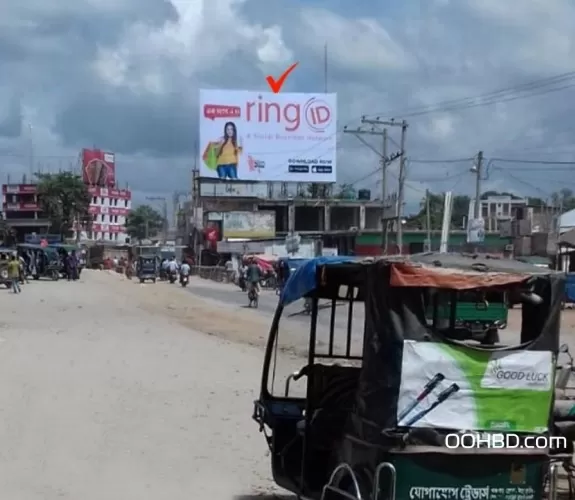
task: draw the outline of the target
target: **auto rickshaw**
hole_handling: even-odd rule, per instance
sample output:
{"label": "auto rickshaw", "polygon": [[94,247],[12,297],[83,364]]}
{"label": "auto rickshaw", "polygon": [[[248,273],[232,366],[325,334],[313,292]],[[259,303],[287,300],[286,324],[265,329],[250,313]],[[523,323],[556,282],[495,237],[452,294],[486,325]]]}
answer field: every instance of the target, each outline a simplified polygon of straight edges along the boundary
{"label": "auto rickshaw", "polygon": [[138,255],[137,266],[137,275],[140,283],[144,283],[146,280],[150,280],[155,283],[158,277],[159,267],[158,263],[158,259],[155,255],[151,254]]}
{"label": "auto rickshaw", "polygon": [[[38,244],[28,244],[24,243],[17,246],[17,250],[19,255],[23,256],[27,264],[26,273],[35,280],[45,277],[55,281],[60,280],[61,264],[58,252],[54,248],[48,247],[44,247]],[[30,259],[35,259],[35,266],[31,265]]]}
{"label": "auto rickshaw", "polygon": [[[303,499],[385,500],[533,500],[557,498],[558,469],[563,463],[570,472],[573,449],[525,448],[526,439],[560,432],[554,425],[553,382],[559,345],[559,327],[565,275],[515,261],[462,255],[430,253],[362,261],[344,257],[322,257],[310,260],[291,275],[283,291],[274,316],[265,353],[259,398],[255,401],[253,416],[269,445],[274,482]],[[506,291],[521,299],[523,322],[513,346],[500,343],[491,346],[457,340],[426,319],[426,299],[431,289],[451,293],[450,329],[456,328],[456,294],[464,290]],[[279,363],[288,363],[280,351],[282,313],[285,307],[306,296],[312,303],[307,350],[298,370],[282,375]],[[484,438],[512,432],[520,441],[515,448],[447,446],[447,436],[466,432]],[[334,328],[336,303],[347,302],[347,328]],[[318,300],[332,301],[332,313],[329,323],[318,321]],[[366,309],[362,323],[354,326],[354,307]]]}
{"label": "auto rickshaw", "polygon": [[507,294],[501,290],[485,291],[458,291],[455,295],[456,306],[455,317],[455,329],[449,327],[451,314],[453,295],[450,291],[434,290],[431,294],[430,300],[426,311],[428,322],[435,321],[438,326],[442,321],[448,332],[458,340],[472,339],[487,344],[493,344],[499,341],[499,330],[506,328],[509,308]]}

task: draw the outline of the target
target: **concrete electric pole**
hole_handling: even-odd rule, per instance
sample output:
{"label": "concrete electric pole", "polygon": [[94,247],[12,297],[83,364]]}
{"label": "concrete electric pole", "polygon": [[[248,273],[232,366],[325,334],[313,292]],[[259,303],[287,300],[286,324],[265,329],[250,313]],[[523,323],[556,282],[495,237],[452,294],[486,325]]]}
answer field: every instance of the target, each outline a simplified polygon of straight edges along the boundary
{"label": "concrete electric pole", "polygon": [[475,167],[473,170],[476,175],[475,188],[475,196],[474,215],[474,219],[478,220],[481,216],[480,204],[481,192],[481,183],[483,179],[483,152],[479,151],[477,155],[477,159]]}
{"label": "concrete electric pole", "polygon": [[[372,130],[362,130],[359,128],[352,131],[344,130],[344,132],[352,133],[358,137],[364,144],[381,156],[382,166],[382,191],[383,195],[382,206],[382,248],[387,252],[387,232],[388,220],[386,208],[387,187],[386,176],[387,166],[395,159],[400,158],[399,183],[397,206],[396,216],[394,217],[397,221],[397,236],[396,241],[399,253],[402,254],[403,240],[403,205],[406,163],[405,146],[407,123],[404,119],[400,122],[394,120],[366,119],[365,116],[362,120],[362,124],[367,125],[372,125]],[[389,158],[387,154],[387,144],[388,140],[387,131],[387,127],[401,127],[401,132],[400,151]],[[361,134],[376,135],[382,136],[383,144],[382,153],[378,152],[358,136]],[[384,127],[383,130],[375,127]]]}

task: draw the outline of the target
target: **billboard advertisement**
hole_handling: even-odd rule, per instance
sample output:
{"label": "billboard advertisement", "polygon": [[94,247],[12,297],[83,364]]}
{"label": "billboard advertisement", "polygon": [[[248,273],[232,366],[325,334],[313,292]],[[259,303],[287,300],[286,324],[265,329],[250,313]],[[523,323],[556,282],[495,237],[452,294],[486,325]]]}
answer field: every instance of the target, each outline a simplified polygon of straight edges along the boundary
{"label": "billboard advertisement", "polygon": [[98,186],[111,188],[115,187],[115,154],[95,149],[82,149],[82,174],[84,183],[90,186]]}
{"label": "billboard advertisement", "polygon": [[247,212],[235,211],[233,212],[227,212],[223,213],[222,223],[223,229],[223,238],[271,238],[275,237],[275,212],[269,211]]}
{"label": "billboard advertisement", "polygon": [[336,182],[336,94],[279,93],[230,90],[200,90],[200,177],[236,180],[329,183]]}

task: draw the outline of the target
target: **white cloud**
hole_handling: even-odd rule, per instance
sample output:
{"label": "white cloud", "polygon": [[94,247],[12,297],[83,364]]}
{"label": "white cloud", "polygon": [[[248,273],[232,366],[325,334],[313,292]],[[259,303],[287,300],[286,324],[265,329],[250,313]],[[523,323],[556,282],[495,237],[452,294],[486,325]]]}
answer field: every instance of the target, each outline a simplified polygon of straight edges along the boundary
{"label": "white cloud", "polygon": [[307,45],[309,49],[317,53],[323,53],[324,47],[327,42],[330,57],[338,65],[348,70],[360,70],[383,71],[387,69],[408,69],[413,63],[413,58],[391,36],[387,30],[374,18],[362,18],[344,17],[326,9],[307,7],[302,10],[300,17],[302,25],[301,32],[301,42]]}

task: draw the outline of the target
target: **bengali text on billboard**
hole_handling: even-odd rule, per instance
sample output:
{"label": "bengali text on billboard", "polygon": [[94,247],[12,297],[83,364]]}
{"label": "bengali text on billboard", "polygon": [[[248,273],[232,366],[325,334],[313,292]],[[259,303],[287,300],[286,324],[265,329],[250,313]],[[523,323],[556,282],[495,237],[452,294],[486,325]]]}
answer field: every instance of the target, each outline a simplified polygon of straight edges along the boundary
{"label": "bengali text on billboard", "polygon": [[233,179],[256,181],[308,182],[336,182],[336,94],[278,93],[224,90],[200,90],[200,176],[206,178]]}
{"label": "bengali text on billboard", "polygon": [[94,149],[82,149],[82,174],[84,182],[90,186],[98,186],[111,188],[115,186],[116,182],[115,175],[115,154]]}

